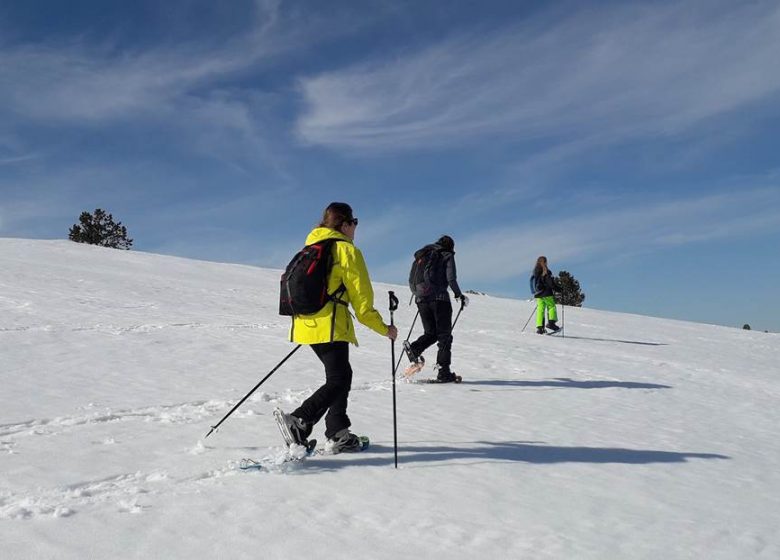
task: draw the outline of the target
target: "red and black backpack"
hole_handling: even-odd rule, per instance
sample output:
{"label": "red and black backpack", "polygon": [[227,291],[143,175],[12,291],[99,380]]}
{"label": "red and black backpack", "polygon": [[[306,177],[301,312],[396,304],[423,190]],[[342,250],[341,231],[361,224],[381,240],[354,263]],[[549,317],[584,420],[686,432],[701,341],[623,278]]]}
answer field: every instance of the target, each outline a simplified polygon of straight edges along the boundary
{"label": "red and black backpack", "polygon": [[329,300],[338,301],[338,297],[345,289],[343,285],[332,295],[327,292],[329,274],[332,266],[332,244],[341,240],[330,238],[305,246],[292,258],[281,278],[279,314],[284,316],[305,315],[311,314],[321,310]]}

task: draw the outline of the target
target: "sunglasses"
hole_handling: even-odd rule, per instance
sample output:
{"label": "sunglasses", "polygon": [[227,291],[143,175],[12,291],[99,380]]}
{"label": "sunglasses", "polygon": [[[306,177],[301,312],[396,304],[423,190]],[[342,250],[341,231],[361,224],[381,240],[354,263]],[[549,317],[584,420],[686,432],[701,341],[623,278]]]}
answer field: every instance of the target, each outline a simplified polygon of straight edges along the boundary
{"label": "sunglasses", "polygon": [[354,218],[351,220],[346,220],[345,223],[348,224],[356,226],[358,225],[358,218]]}

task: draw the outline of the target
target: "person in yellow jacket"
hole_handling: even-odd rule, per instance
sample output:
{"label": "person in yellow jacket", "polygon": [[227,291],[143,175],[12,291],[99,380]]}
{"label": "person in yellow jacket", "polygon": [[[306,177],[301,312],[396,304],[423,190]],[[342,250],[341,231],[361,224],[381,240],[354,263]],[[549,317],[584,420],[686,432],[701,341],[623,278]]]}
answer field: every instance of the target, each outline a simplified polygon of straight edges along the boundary
{"label": "person in yellow jacket", "polygon": [[321,310],[310,315],[294,315],[290,335],[290,341],[310,346],[324,366],[326,379],[324,384],[290,414],[285,414],[284,419],[296,443],[305,445],[314,425],[325,415],[327,446],[334,452],[357,451],[361,449],[359,438],[348,430],[352,424],[346,412],[353,372],[349,362],[349,344],[358,344],[348,305],[352,306],[358,321],[383,336],[396,340],[397,327],[385,324],[380,314],[374,307],[374,293],[362,253],[353,243],[358,222],[347,203],[333,202],[325,209],[321,223],[308,234],[305,244],[309,245],[328,239],[338,240],[331,245],[332,265],[328,280],[328,294],[337,294]]}

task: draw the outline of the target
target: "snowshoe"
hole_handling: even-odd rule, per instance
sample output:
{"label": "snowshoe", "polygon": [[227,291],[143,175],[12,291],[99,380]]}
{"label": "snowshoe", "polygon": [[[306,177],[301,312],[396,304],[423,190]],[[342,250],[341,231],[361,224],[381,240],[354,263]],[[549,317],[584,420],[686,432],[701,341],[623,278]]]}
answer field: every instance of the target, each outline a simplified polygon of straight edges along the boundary
{"label": "snowshoe", "polygon": [[449,376],[441,376],[425,380],[424,383],[429,383],[433,384],[434,383],[438,384],[449,383],[454,383],[458,384],[462,382],[462,377],[456,374],[452,374]]}
{"label": "snowshoe", "polygon": [[424,368],[424,363],[412,363],[406,368],[403,373],[404,377],[409,378],[413,376]]}
{"label": "snowshoe", "polygon": [[267,457],[259,461],[249,458],[243,458],[238,465],[239,469],[243,471],[257,470],[278,471],[283,465],[302,462],[308,457],[314,454],[317,442],[316,438],[308,441],[306,446],[295,444],[294,443],[287,448],[282,455],[278,455],[274,457]]}
{"label": "snowshoe", "polygon": [[422,370],[425,364],[424,357],[415,355],[411,348],[411,344],[407,341],[403,341],[403,348],[409,360],[410,364],[404,371],[404,377],[410,377]]}

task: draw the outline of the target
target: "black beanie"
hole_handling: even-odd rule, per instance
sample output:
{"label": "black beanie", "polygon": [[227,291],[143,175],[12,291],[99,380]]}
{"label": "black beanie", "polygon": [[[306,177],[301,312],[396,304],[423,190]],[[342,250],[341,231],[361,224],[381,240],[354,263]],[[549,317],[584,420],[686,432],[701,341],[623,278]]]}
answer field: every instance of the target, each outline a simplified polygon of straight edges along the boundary
{"label": "black beanie", "polygon": [[454,241],[449,235],[443,235],[437,242],[442,248],[448,251],[454,251]]}

